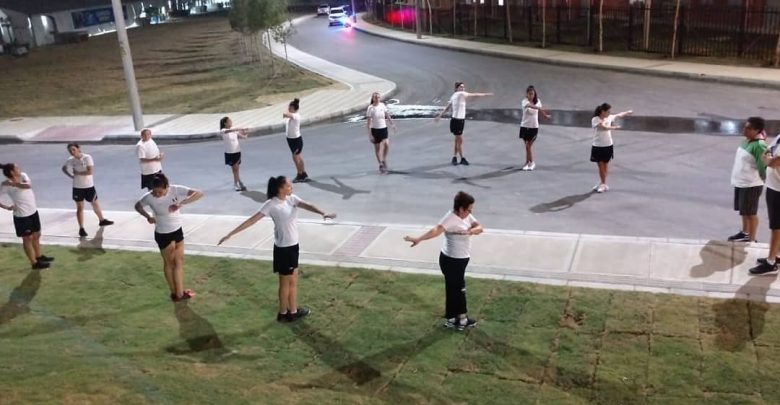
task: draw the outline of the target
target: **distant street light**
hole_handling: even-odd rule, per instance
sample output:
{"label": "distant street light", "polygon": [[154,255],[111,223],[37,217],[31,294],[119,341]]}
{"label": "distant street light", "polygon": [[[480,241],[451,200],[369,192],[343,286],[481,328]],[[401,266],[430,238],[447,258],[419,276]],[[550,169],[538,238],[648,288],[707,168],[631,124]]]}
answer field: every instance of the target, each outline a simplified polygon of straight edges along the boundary
{"label": "distant street light", "polygon": [[120,48],[120,52],[123,66],[124,76],[126,83],[128,92],[128,96],[132,113],[135,130],[139,131],[144,128],[143,118],[140,100],[134,70],[130,48],[126,30],[125,19],[121,0],[112,0],[113,11],[117,35]]}

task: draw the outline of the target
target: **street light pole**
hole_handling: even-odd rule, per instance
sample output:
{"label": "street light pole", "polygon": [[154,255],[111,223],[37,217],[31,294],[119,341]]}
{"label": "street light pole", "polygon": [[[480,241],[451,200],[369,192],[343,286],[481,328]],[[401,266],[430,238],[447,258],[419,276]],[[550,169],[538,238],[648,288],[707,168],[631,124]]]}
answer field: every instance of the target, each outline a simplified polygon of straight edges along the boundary
{"label": "street light pole", "polygon": [[355,0],[353,0],[351,1],[352,7],[352,15],[353,23],[356,23],[357,21],[357,11],[355,7]]}
{"label": "street light pole", "polygon": [[420,1],[422,0],[415,0],[415,11],[416,31],[417,39],[421,39],[422,37],[421,31],[420,8]]}
{"label": "street light pole", "polygon": [[125,19],[121,0],[112,0],[113,11],[116,29],[120,50],[124,74],[128,92],[128,96],[133,117],[134,126],[136,131],[143,129],[144,125],[139,94],[138,92],[130,48],[126,30]]}

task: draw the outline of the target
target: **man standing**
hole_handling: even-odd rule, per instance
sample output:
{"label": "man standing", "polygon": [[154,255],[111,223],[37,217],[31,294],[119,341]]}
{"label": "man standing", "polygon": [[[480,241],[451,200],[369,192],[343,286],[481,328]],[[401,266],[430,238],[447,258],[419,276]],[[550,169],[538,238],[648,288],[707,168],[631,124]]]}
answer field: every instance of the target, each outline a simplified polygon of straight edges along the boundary
{"label": "man standing", "polygon": [[79,237],[85,237],[88,235],[84,228],[84,217],[83,213],[85,200],[91,204],[94,212],[97,216],[99,220],[99,227],[108,226],[113,224],[113,222],[103,217],[102,211],[98,202],[98,197],[94,185],[93,175],[94,165],[94,161],[90,155],[82,153],[78,144],[74,143],[68,143],[67,148],[71,156],[67,160],[61,169],[65,175],[73,179],[72,199],[76,202],[77,210],[77,219],[79,227]]}
{"label": "man standing", "polygon": [[780,134],[774,140],[763,155],[763,162],[767,165],[766,180],[766,202],[771,233],[768,256],[757,260],[757,265],[749,270],[750,275],[763,275],[776,273],[778,269],[777,257],[780,252],[780,151],[777,150],[780,139]]}
{"label": "man standing", "polygon": [[742,227],[739,232],[729,237],[728,241],[743,242],[756,241],[756,235],[758,224],[758,206],[766,175],[766,165],[763,160],[763,156],[766,150],[766,143],[762,138],[765,122],[762,117],[749,117],[744,125],[743,132],[744,139],[737,149],[731,176],[731,183],[734,188],[734,210],[739,212],[742,219]]}
{"label": "man standing", "polygon": [[162,173],[162,167],[161,162],[164,158],[164,154],[160,152],[158,146],[152,138],[152,134],[150,129],[143,129],[141,132],[141,138],[136,147],[136,155],[139,160],[141,171],[141,189],[145,188],[150,191],[152,188],[151,183],[156,174]]}

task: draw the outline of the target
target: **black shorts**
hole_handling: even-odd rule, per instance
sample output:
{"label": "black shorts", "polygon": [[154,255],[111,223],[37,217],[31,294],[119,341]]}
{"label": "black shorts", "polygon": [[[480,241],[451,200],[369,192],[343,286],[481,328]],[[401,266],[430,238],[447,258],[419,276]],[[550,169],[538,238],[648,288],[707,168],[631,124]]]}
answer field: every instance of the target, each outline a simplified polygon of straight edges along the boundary
{"label": "black shorts", "polygon": [[22,237],[31,235],[41,230],[41,225],[39,215],[37,211],[35,213],[29,216],[25,217],[18,217],[14,216],[13,218],[16,234],[18,237]]}
{"label": "black shorts", "polygon": [[178,243],[183,241],[184,237],[182,228],[179,229],[170,233],[162,233],[154,232],[154,238],[160,250],[163,250],[167,247],[173,242]]}
{"label": "black shorts", "polygon": [[769,226],[771,230],[780,230],[780,192],[767,187],[766,192],[766,202],[768,214],[769,222]]}
{"label": "black shorts", "polygon": [[299,262],[299,244],[287,247],[279,247],[274,244],[273,255],[273,272],[285,276],[293,274],[294,270],[298,268]]}
{"label": "black shorts", "polygon": [[373,140],[371,141],[375,144],[377,144],[388,138],[388,128],[386,127],[384,128],[371,128],[371,133]]}
{"label": "black shorts", "polygon": [[592,146],[591,153],[590,162],[607,162],[611,161],[614,157],[614,150],[613,146],[601,147],[596,146]]}
{"label": "black shorts", "polygon": [[160,170],[159,172],[151,174],[146,175],[142,174],[141,177],[141,188],[144,189],[144,188],[150,190],[152,189],[152,181],[157,175],[162,173]]}
{"label": "black shorts", "polygon": [[538,133],[538,128],[531,128],[521,127],[520,130],[519,134],[519,138],[523,139],[526,142],[532,142],[536,140]]}
{"label": "black shorts", "polygon": [[225,165],[232,166],[239,164],[240,166],[241,160],[241,152],[237,152],[233,153],[225,153],[224,155],[225,161]]}
{"label": "black shorts", "polygon": [[465,121],[465,119],[451,118],[450,123],[450,132],[454,135],[462,135],[464,131]]}
{"label": "black shorts", "polygon": [[86,200],[86,201],[91,203],[97,200],[97,195],[96,190],[93,186],[89,188],[72,188],[72,199],[77,202],[81,202]]}
{"label": "black shorts", "polygon": [[757,215],[760,196],[763,190],[763,186],[757,186],[744,188],[735,187],[734,191],[734,210],[739,212],[740,216],[750,216]]}
{"label": "black shorts", "polygon": [[303,148],[303,141],[302,137],[297,137],[299,138],[286,138],[287,140],[288,145],[292,154],[296,155],[301,153]]}

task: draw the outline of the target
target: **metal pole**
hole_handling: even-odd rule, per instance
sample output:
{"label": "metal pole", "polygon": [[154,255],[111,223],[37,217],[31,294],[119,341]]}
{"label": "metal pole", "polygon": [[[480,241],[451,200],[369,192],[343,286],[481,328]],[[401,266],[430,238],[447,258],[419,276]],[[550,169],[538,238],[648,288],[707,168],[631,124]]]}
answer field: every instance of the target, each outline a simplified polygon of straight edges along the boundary
{"label": "metal pole", "polygon": [[356,18],[357,12],[357,11],[355,7],[355,0],[353,0],[351,1],[352,9],[352,15],[353,23],[356,23],[357,21],[357,16]]}
{"label": "metal pole", "polygon": [[415,11],[416,29],[417,39],[421,39],[422,37],[421,31],[421,27],[420,12],[421,12],[420,5],[420,1],[422,0],[415,0]]}
{"label": "metal pole", "polygon": [[140,99],[137,86],[129,43],[126,31],[125,19],[123,10],[121,0],[112,0],[113,12],[122,61],[124,74],[128,92],[128,96],[133,117],[134,126],[136,131],[143,129],[144,125]]}

